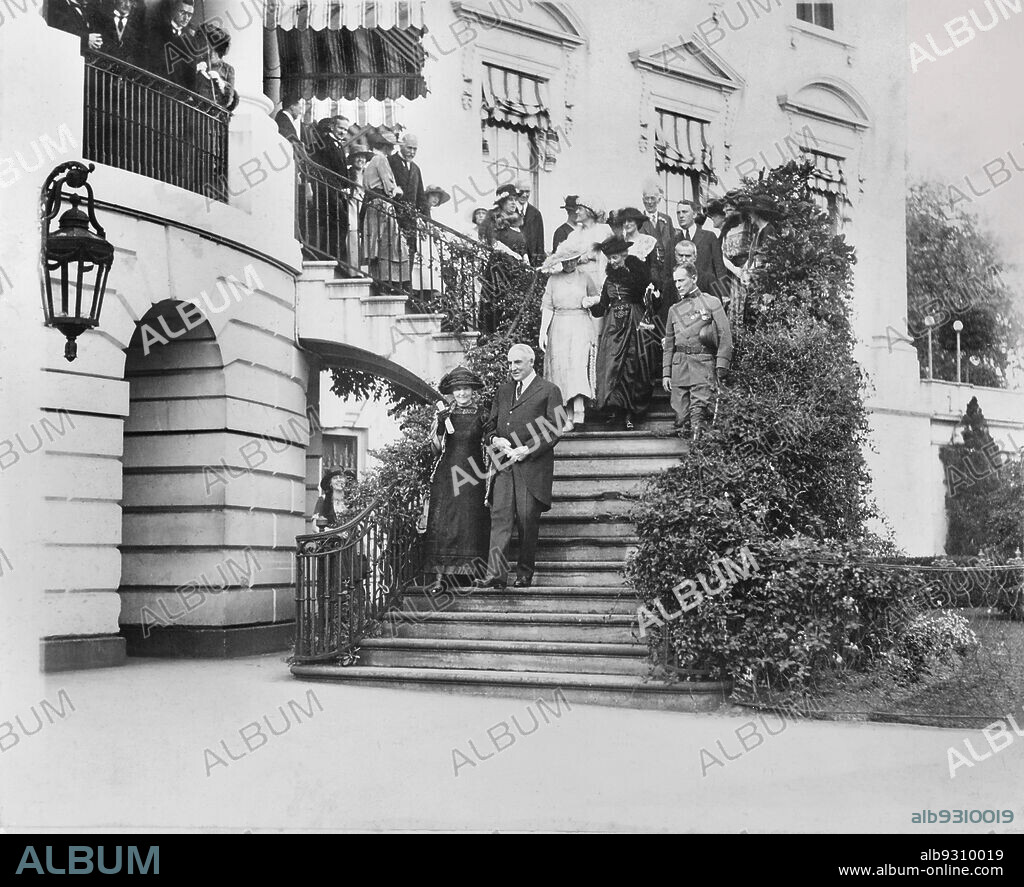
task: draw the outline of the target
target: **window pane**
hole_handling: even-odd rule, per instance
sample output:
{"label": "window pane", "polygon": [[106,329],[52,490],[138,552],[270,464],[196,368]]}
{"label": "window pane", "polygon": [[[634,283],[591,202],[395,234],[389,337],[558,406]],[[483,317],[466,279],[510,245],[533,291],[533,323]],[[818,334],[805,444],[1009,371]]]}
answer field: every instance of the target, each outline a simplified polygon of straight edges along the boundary
{"label": "window pane", "polygon": [[797,19],[803,21],[810,23],[814,22],[814,3],[797,3]]}
{"label": "window pane", "polygon": [[323,439],[323,472],[339,469],[349,469],[356,470],[358,463],[357,457],[358,449],[358,439],[352,436],[332,435],[324,434]]}
{"label": "window pane", "polygon": [[834,3],[815,3],[815,24],[830,30],[834,30]]}

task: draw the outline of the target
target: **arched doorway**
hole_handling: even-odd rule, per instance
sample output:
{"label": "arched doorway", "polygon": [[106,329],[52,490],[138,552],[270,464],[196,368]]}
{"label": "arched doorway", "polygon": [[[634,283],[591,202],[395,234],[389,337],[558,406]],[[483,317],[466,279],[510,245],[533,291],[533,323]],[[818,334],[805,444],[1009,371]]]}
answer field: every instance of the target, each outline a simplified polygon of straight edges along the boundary
{"label": "arched doorway", "polygon": [[131,655],[181,656],[216,655],[217,631],[225,625],[226,610],[218,592],[251,586],[255,565],[232,549],[226,527],[224,484],[211,483],[231,446],[227,439],[227,404],[224,367],[219,344],[211,325],[193,305],[169,300],[154,305],[138,324],[126,353],[125,376],[129,386],[129,412],[124,431],[122,514],[121,628]]}

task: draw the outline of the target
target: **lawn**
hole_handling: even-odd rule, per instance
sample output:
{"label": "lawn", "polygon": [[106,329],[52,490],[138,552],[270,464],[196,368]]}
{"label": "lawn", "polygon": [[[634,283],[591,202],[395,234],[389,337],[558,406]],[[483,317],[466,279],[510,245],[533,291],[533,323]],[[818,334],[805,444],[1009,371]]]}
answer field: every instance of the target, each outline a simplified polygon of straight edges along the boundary
{"label": "lawn", "polygon": [[882,668],[868,674],[849,672],[834,674],[819,684],[809,699],[774,699],[775,704],[824,718],[889,721],[958,728],[979,728],[1013,713],[1018,724],[1024,724],[1024,624],[996,611],[981,609],[963,609],[958,611],[967,618],[979,641],[979,649],[964,659],[958,667],[941,674],[922,676],[922,680],[909,686],[900,686]]}

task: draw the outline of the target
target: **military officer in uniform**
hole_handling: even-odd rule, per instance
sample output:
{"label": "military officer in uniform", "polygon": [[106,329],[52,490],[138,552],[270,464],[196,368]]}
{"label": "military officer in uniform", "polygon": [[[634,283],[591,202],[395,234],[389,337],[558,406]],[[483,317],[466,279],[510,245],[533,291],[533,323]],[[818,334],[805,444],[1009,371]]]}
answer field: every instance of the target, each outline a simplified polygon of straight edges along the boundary
{"label": "military officer in uniform", "polygon": [[669,311],[663,348],[663,387],[670,394],[679,435],[683,439],[697,439],[703,430],[710,427],[713,401],[721,379],[727,374],[731,366],[733,347],[730,323],[720,300],[699,290],[695,263],[685,262],[674,268],[673,277],[680,299]]}

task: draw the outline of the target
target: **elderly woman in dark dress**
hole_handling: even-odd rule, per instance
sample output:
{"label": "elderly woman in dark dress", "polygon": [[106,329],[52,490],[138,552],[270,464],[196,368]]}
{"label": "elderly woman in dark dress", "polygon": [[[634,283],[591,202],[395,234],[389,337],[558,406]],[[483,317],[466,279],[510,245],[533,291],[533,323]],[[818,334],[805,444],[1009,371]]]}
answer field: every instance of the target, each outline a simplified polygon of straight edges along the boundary
{"label": "elderly woman in dark dress", "polygon": [[646,305],[645,298],[651,279],[646,263],[635,256],[629,255],[630,245],[622,237],[614,236],[600,245],[609,262],[600,302],[590,308],[592,315],[605,318],[597,354],[597,406],[613,419],[621,418],[626,430],[634,430],[633,418],[641,418],[648,410],[652,396],[652,383],[648,341],[654,334],[649,314],[652,306]]}
{"label": "elderly woman in dark dress", "polygon": [[430,435],[432,448],[438,456],[431,480],[429,512],[425,542],[425,572],[434,574],[435,580],[430,590],[442,590],[444,576],[475,577],[479,564],[486,564],[490,530],[490,515],[484,503],[485,485],[480,479],[485,466],[483,444],[484,425],[487,415],[476,402],[476,393],[484,387],[481,379],[465,367],[457,367],[443,378],[439,387],[441,393],[452,398],[452,402],[437,414]]}

